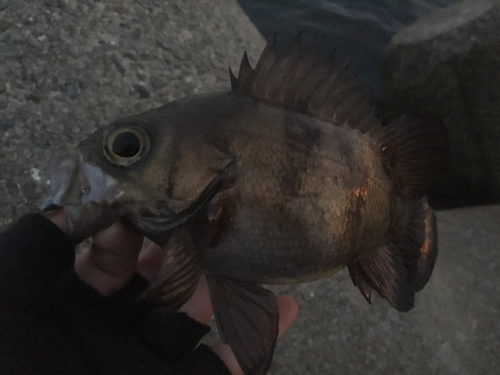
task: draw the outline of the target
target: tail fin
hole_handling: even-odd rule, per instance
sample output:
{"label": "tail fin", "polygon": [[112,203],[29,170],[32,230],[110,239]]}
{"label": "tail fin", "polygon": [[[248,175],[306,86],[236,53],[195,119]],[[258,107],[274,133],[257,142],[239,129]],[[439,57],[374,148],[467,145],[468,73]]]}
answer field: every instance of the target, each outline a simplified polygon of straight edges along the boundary
{"label": "tail fin", "polygon": [[353,261],[348,267],[354,285],[358,287],[365,298],[371,304],[371,294],[373,289],[399,311],[409,311],[414,305],[414,296],[417,291],[421,290],[430,278],[437,255],[437,244],[436,219],[425,197],[414,204],[405,232],[398,242],[389,244],[374,251],[362,254]]}
{"label": "tail fin", "polygon": [[[407,265],[411,271],[410,276],[411,284],[415,292],[420,291],[428,281],[431,275],[436,259],[438,250],[437,245],[437,232],[436,219],[433,211],[425,198],[415,204],[414,210],[409,222],[406,240],[409,251],[408,255],[410,258]],[[418,252],[412,252],[411,249],[418,247]]]}
{"label": "tail fin", "polygon": [[423,198],[448,163],[449,147],[448,133],[441,120],[433,118],[421,119],[402,117],[383,127],[378,127],[369,132],[380,144],[382,150],[385,169],[401,196],[410,200]]}

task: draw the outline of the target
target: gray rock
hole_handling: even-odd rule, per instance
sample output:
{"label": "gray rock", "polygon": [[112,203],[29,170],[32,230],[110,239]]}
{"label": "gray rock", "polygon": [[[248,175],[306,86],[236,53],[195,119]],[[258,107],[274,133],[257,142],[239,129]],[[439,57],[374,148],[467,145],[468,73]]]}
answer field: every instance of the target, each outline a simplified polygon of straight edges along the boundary
{"label": "gray rock", "polygon": [[500,2],[496,0],[475,0],[457,3],[447,8],[434,11],[396,34],[387,50],[381,71],[385,102],[401,113],[436,115],[443,118],[449,131],[452,144],[449,170],[441,179],[431,196],[432,201],[442,206],[454,206],[495,202],[500,198]]}
{"label": "gray rock", "polygon": [[21,215],[36,208],[47,187],[46,165],[51,149],[62,143],[75,144],[99,127],[119,118],[159,106],[171,100],[192,94],[229,88],[228,66],[238,69],[242,54],[246,49],[254,63],[264,46],[264,40],[235,1],[222,0],[208,1],[185,0],[140,2],[134,1],[19,0],[2,2],[0,8],[0,182],[0,229]]}

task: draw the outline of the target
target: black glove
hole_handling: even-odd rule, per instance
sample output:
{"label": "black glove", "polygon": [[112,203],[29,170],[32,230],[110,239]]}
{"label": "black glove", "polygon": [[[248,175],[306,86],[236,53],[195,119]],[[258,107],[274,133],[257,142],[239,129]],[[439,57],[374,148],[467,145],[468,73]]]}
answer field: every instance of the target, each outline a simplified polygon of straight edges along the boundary
{"label": "black glove", "polygon": [[74,271],[74,250],[72,245],[61,231],[47,219],[37,214],[31,214],[24,217],[8,231],[0,235],[0,373],[9,374],[230,374],[221,359],[205,345],[196,346],[202,336],[208,332],[209,328],[180,313],[163,316],[155,312],[151,306],[136,304],[135,299],[147,286],[147,281],[137,276],[122,290],[110,297],[104,297],[81,281]]}

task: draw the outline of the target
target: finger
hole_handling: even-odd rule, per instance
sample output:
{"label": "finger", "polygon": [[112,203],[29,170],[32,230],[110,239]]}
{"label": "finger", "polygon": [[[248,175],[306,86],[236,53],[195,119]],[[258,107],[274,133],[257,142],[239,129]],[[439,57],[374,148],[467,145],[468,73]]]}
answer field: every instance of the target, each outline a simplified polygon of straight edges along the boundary
{"label": "finger", "polygon": [[150,282],[154,282],[157,278],[163,263],[165,254],[165,250],[160,246],[152,242],[150,245],[146,247],[140,252],[137,262],[137,273]]}
{"label": "finger", "polygon": [[291,325],[296,318],[298,313],[298,305],[292,296],[286,295],[281,295],[283,296],[278,296],[277,301],[279,313],[279,326],[278,339],[282,337]]}
{"label": "finger", "polygon": [[135,229],[122,223],[115,223],[110,227],[100,232],[93,236],[93,242],[91,246],[84,249],[77,255],[75,263],[75,270],[82,280],[105,296],[118,290],[127,284],[136,272],[137,266],[137,259],[142,246],[143,237],[141,233]]}
{"label": "finger", "polygon": [[193,319],[197,321],[202,324],[207,325],[213,315],[213,309],[211,303],[207,279],[203,274],[200,278],[198,285],[195,291],[188,301],[179,309],[179,312],[184,312]]}
{"label": "finger", "polygon": [[57,226],[64,232],[66,232],[67,225],[64,210],[62,207],[58,207],[60,208],[43,213],[44,216],[51,221]]}
{"label": "finger", "polygon": [[[294,299],[290,296],[278,296],[277,301],[279,313],[279,329],[278,338],[282,337],[283,335],[296,318],[298,311],[298,306]],[[229,345],[223,344],[221,340],[212,345],[212,349],[224,362],[233,375],[244,375]]]}

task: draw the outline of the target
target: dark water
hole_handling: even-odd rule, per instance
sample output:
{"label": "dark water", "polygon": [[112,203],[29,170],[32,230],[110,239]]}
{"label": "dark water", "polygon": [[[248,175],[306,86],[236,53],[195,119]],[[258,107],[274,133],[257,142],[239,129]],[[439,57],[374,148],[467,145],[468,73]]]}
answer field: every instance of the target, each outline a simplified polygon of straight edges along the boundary
{"label": "dark water", "polygon": [[305,44],[310,44],[319,39],[322,47],[325,51],[336,48],[339,64],[348,61],[353,70],[359,72],[359,78],[371,93],[375,101],[379,100],[381,94],[378,73],[384,50],[393,35],[400,29],[432,10],[452,4],[456,0],[238,0],[239,3],[265,38],[271,38],[277,31],[278,35],[278,41],[284,44],[289,41],[299,32],[303,32],[303,37]]}

